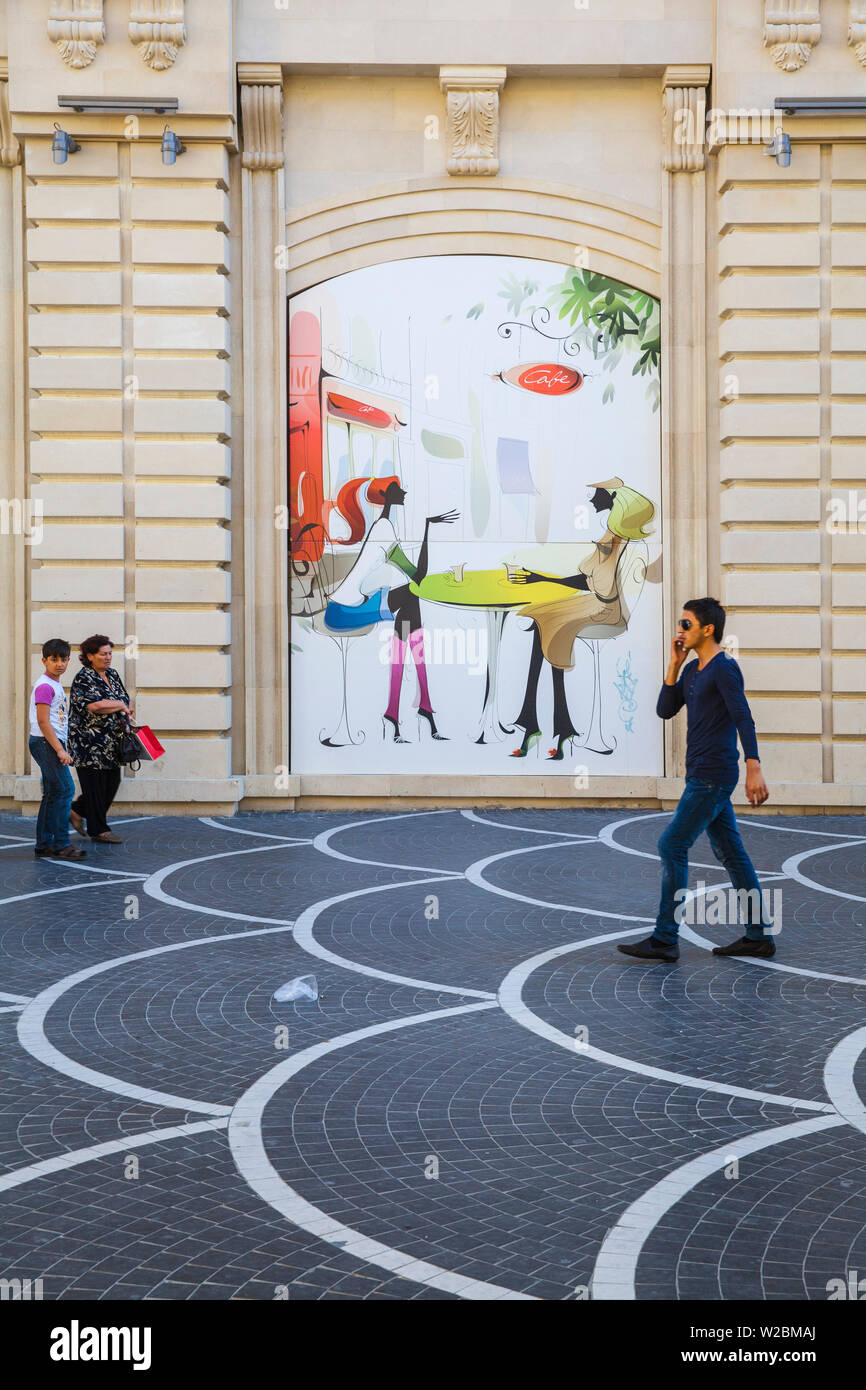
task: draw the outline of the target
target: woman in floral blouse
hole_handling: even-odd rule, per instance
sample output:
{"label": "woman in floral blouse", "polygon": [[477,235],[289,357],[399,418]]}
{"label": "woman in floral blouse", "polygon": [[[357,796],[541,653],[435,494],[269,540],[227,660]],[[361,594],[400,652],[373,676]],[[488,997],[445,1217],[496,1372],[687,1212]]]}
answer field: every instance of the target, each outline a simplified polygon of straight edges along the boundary
{"label": "woman in floral blouse", "polygon": [[79,655],[82,667],[73,680],[70,690],[68,744],[81,786],[81,794],[71,807],[70,820],[80,834],[85,834],[84,821],[91,840],[119,844],[122,840],[108,828],[106,816],[119,787],[121,774],[119,756],[125,715],[133,715],[130,698],[119,675],[111,666],[113,644],[107,636],[97,633],[82,642]]}

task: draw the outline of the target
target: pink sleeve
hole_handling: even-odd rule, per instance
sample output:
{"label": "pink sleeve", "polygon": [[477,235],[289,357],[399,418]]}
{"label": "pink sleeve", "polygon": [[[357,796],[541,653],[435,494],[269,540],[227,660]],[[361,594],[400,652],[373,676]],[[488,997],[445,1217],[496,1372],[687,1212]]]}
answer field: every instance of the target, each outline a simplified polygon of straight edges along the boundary
{"label": "pink sleeve", "polygon": [[46,703],[50,705],[53,701],[55,693],[53,687],[44,682],[36,688],[34,694],[34,703]]}

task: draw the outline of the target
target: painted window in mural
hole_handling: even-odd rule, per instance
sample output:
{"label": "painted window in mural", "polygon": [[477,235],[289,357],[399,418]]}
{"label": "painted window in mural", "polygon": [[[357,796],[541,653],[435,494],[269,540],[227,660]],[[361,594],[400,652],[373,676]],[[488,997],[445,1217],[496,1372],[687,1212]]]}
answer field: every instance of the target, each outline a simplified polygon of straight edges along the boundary
{"label": "painted window in mural", "polygon": [[660,775],[663,737],[654,708],[662,663],[658,300],[598,274],[538,260],[470,255],[410,259],[348,273],[293,297],[290,304],[289,372],[292,769],[309,773],[530,773]]}

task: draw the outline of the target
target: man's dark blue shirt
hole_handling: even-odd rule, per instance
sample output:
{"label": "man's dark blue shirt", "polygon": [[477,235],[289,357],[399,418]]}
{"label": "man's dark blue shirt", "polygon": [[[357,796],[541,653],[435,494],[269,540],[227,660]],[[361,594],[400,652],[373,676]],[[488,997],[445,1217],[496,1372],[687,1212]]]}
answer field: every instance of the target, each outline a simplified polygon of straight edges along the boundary
{"label": "man's dark blue shirt", "polygon": [[738,731],[742,744],[745,759],[759,757],[754,723],[744,691],[744,682],[738,663],[720,651],[701,670],[697,660],[686,665],[674,687],[663,683],[657,702],[657,715],[665,720],[673,717],[685,704],[687,712],[686,776],[733,787],[739,778]]}

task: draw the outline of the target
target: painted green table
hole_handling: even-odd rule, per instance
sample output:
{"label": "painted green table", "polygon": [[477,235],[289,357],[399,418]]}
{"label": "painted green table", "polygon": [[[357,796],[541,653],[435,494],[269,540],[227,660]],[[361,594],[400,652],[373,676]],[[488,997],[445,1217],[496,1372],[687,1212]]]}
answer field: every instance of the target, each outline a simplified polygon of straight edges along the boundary
{"label": "painted green table", "polygon": [[485,615],[487,626],[487,663],[486,684],[477,742],[483,744],[500,741],[515,731],[500,720],[497,707],[499,661],[503,626],[508,612],[525,604],[561,600],[570,592],[568,588],[552,582],[520,583],[508,579],[503,566],[495,570],[465,571],[462,580],[458,580],[450,573],[427,575],[420,584],[410,583],[410,589],[422,599],[441,606],[477,610]]}

